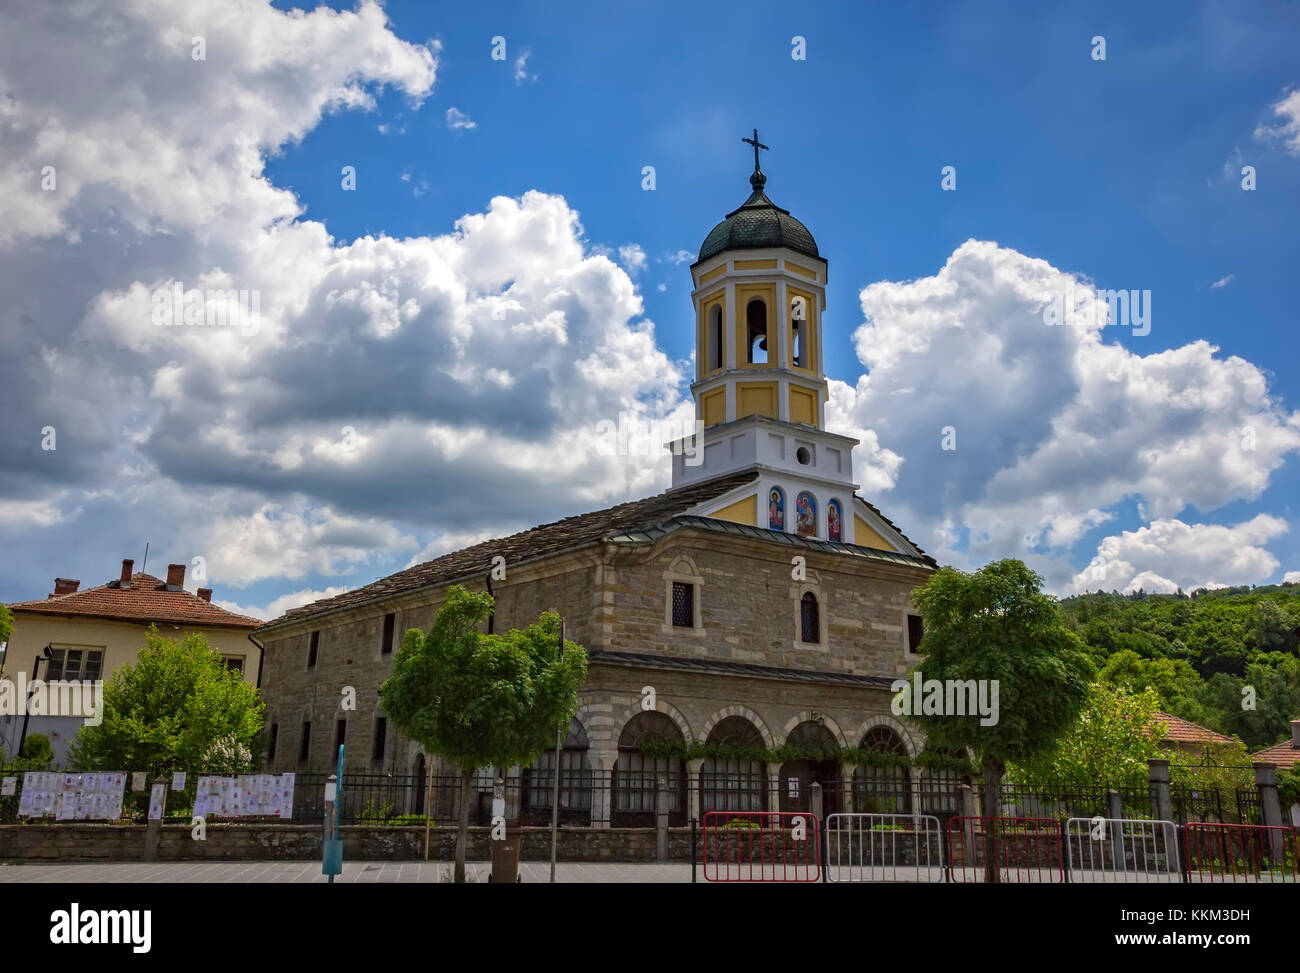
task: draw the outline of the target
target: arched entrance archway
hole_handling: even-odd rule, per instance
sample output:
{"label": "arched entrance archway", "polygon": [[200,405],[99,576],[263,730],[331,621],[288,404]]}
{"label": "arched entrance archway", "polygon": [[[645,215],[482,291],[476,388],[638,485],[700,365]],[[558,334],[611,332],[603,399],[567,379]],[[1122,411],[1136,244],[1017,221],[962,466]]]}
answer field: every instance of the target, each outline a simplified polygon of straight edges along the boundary
{"label": "arched entrance archway", "polygon": [[751,721],[743,716],[732,715],[721,720],[708,735],[706,744],[720,749],[719,754],[704,759],[700,773],[700,809],[702,813],[710,811],[759,811],[768,809],[768,794],[766,768],[761,755],[766,747],[761,733]]}
{"label": "arched entrance archway", "polygon": [[[559,795],[559,824],[590,826],[592,802],[592,773],[588,757],[589,745],[588,734],[577,717],[572,719],[560,752]],[[556,754],[553,749],[544,752],[527,768],[523,770],[521,814],[521,823],[526,826],[549,825],[554,804]]]}
{"label": "arched entrance archway", "polygon": [[789,734],[786,741],[787,745],[809,755],[804,758],[786,761],[781,767],[779,784],[780,798],[780,811],[807,812],[811,810],[810,798],[812,782],[821,783],[823,795],[823,815],[838,813],[840,806],[840,767],[838,757],[838,743],[833,733],[819,722],[806,721],[797,725]]}
{"label": "arched entrance archway", "polygon": [[898,734],[887,726],[879,725],[868,730],[859,745],[867,755],[867,760],[859,764],[854,773],[854,809],[862,813],[895,814],[912,814],[913,804],[912,785],[906,744]]}
{"label": "arched entrance archway", "polygon": [[666,776],[669,790],[668,812],[671,827],[686,824],[686,778],[680,752],[669,752],[671,748],[684,749],[685,740],[680,729],[670,717],[656,711],[641,711],[628,721],[619,738],[617,759],[611,781],[612,792],[611,827],[654,827],[658,777]]}

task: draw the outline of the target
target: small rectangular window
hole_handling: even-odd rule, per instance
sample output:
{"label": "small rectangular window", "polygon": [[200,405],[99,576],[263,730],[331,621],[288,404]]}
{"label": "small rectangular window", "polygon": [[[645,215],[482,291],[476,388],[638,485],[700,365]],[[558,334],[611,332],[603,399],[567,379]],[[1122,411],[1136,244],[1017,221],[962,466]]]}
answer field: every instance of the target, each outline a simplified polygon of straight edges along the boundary
{"label": "small rectangular window", "polygon": [[380,716],[376,721],[372,758],[377,761],[383,761],[386,745],[386,718]]}
{"label": "small rectangular window", "polygon": [[686,582],[673,582],[672,590],[673,606],[673,612],[672,617],[674,626],[693,628],[695,623],[694,606],[694,584]]}
{"label": "small rectangular window", "polygon": [[381,654],[390,654],[393,650],[393,644],[395,624],[395,613],[388,613],[384,618],[382,642],[381,643]]}
{"label": "small rectangular window", "polygon": [[801,640],[806,643],[820,643],[820,620],[819,605],[815,595],[808,591],[802,596],[800,606],[800,618]]}
{"label": "small rectangular window", "polygon": [[317,663],[319,640],[320,631],[313,631],[310,636],[308,657],[307,662],[308,667],[314,667]]}
{"label": "small rectangular window", "polygon": [[907,617],[908,623],[908,650],[913,653],[919,653],[923,638],[924,630],[922,616],[909,614]]}
{"label": "small rectangular window", "polygon": [[302,728],[302,732],[299,757],[299,761],[307,761],[310,750],[311,721],[304,721]]}
{"label": "small rectangular window", "polygon": [[270,727],[269,735],[267,756],[268,760],[274,760],[276,754],[278,739],[278,723],[272,723]]}
{"label": "small rectangular window", "polygon": [[238,673],[242,676],[244,670],[245,658],[242,656],[223,656],[223,662],[228,669]]}
{"label": "small rectangular window", "polygon": [[50,658],[47,665],[46,672],[46,680],[49,681],[59,680],[63,678],[63,663],[65,652],[63,649],[52,649]]}
{"label": "small rectangular window", "polygon": [[339,719],[336,724],[336,732],[334,750],[334,754],[336,757],[338,748],[344,745],[346,741],[346,719]]}

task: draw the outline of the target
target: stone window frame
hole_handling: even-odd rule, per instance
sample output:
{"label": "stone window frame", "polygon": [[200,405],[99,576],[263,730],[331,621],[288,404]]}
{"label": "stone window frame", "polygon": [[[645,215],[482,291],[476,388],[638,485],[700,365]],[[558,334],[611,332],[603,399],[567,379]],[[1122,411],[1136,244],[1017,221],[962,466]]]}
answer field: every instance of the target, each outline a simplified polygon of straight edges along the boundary
{"label": "stone window frame", "polygon": [[305,669],[310,670],[315,668],[319,663],[319,653],[321,630],[317,629],[308,633],[307,646],[307,651],[305,657]]}
{"label": "stone window frame", "polygon": [[[829,615],[827,598],[813,572],[809,571],[809,577],[798,585],[792,587],[791,592],[793,596],[793,646],[796,650],[809,651],[823,651],[829,649],[828,619]],[[817,599],[819,638],[817,642],[805,642],[802,637],[802,599],[806,593],[810,593]]]}
{"label": "stone window frame", "polygon": [[[702,597],[705,580],[694,563],[689,557],[677,556],[663,573],[664,587],[664,614],[662,628],[663,634],[700,638],[704,636],[705,632],[702,619]],[[693,598],[693,617],[694,624],[690,627],[673,625],[673,582],[689,583],[694,587]]]}
{"label": "stone window frame", "polygon": [[919,658],[924,654],[914,650],[911,644],[910,623],[909,618],[913,616],[920,617],[920,613],[912,605],[908,604],[902,609],[902,638],[904,650],[903,655],[906,660],[914,660]]}

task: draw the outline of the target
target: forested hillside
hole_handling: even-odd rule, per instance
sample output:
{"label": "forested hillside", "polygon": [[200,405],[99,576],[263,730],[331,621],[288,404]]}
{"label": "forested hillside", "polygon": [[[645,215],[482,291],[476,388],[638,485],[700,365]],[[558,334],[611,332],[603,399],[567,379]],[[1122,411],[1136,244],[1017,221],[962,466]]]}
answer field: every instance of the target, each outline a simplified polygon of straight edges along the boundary
{"label": "forested hillside", "polygon": [[1252,751],[1268,746],[1290,736],[1289,719],[1300,718],[1300,584],[1207,590],[1172,595],[1096,593],[1064,599],[1061,606],[1091,650],[1102,681],[1137,692],[1149,685],[1157,691],[1163,710],[1227,734],[1239,736]]}

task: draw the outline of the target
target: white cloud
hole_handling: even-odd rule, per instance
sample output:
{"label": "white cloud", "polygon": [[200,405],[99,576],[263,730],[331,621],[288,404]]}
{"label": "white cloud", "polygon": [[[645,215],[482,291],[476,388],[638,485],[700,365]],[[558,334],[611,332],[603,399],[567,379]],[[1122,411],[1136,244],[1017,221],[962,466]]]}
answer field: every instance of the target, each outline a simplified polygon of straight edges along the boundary
{"label": "white cloud", "polygon": [[663,259],[679,266],[684,263],[693,263],[696,256],[694,252],[682,249],[680,249],[674,253],[666,255]]}
{"label": "white cloud", "polygon": [[1102,539],[1092,562],[1072,579],[1075,591],[1114,590],[1125,592],[1142,588],[1150,592],[1171,593],[1180,587],[1187,591],[1200,587],[1220,587],[1263,582],[1275,572],[1280,562],[1261,545],[1289,530],[1282,519],[1262,513],[1251,520],[1234,526],[1185,523],[1176,519],[1161,519],[1141,528]]}
{"label": "white cloud", "polygon": [[537,74],[530,74],[527,70],[527,62],[532,53],[530,49],[525,49],[516,59],[514,63],[514,78],[517,84],[522,84],[526,82],[532,83],[537,80]]}
{"label": "white cloud", "polygon": [[619,258],[628,273],[636,277],[647,265],[647,256],[639,244],[632,243],[619,247],[618,252]]}
{"label": "white cloud", "polygon": [[[973,565],[1000,556],[1025,556],[1059,589],[1074,578],[1068,548],[1130,498],[1140,498],[1150,517],[1172,518],[1189,505],[1203,511],[1259,497],[1286,456],[1300,448],[1300,413],[1288,413],[1270,396],[1264,373],[1241,357],[1222,357],[1204,340],[1142,355],[1110,340],[1115,331],[1084,312],[1073,325],[1048,327],[1041,313],[1049,295],[1071,286],[1085,299],[1081,311],[1100,299],[1086,281],[995,243],[967,241],[936,275],[911,281],[874,283],[860,293],[866,322],[854,334],[859,358],[868,369],[852,388],[832,381],[827,424],[853,435],[874,431],[855,454],[855,472],[873,499],[935,556]],[[957,449],[942,449],[944,428],[954,428]],[[1162,322],[1155,318],[1152,335],[1159,336]]]}
{"label": "white cloud", "polygon": [[333,597],[351,590],[348,586],[329,586],[323,589],[302,589],[282,595],[272,600],[265,606],[244,605],[231,601],[217,599],[213,602],[226,610],[258,619],[269,620],[276,618],[288,611],[322,599]]}
{"label": "white cloud", "polygon": [[450,129],[457,132],[476,128],[477,124],[469,116],[453,106],[448,108],[445,114],[446,125]]}
{"label": "white cloud", "polygon": [[1211,285],[1211,289],[1220,289],[1225,287],[1233,281],[1235,275],[1231,273],[1217,280]]}
{"label": "white cloud", "polygon": [[1284,95],[1279,101],[1272,105],[1272,112],[1280,121],[1274,125],[1260,124],[1255,131],[1255,136],[1263,140],[1280,142],[1289,154],[1300,156],[1300,89],[1295,89]]}
{"label": "white cloud", "polygon": [[1300,584],[1300,571],[1289,571],[1284,574],[1283,580],[1282,578],[1283,583],[1296,583]]}
{"label": "white cloud", "polygon": [[[531,524],[663,487],[669,459],[602,455],[595,448],[597,422],[626,412],[653,419],[684,408],[682,372],[660,350],[633,281],[614,261],[587,250],[578,217],[563,198],[534,192],[493,199],[437,236],[335,240],[262,174],[265,157],[308,133],[328,111],[368,109],[379,86],[392,85],[416,103],[433,89],[437,51],[393,37],[380,6],[365,2],[354,12],[286,13],[249,3],[196,2],[185,9],[205,33],[210,62],[189,60],[191,27],[178,34],[167,4],[140,1],[82,5],[53,21],[32,4],[10,11],[0,41],[0,128],[7,146],[0,167],[0,288],[9,303],[0,321],[0,382],[13,401],[0,432],[7,460],[0,472],[0,545],[36,552],[28,563],[0,565],[0,583],[26,593],[29,575],[102,574],[126,537],[150,538],[206,558],[215,585],[232,585],[390,571],[449,529],[481,534],[508,520]],[[257,291],[262,324],[254,336],[229,328],[158,327],[152,322],[153,294],[172,285]],[[43,193],[30,175],[47,162],[59,168],[58,193]],[[32,430],[57,426],[58,451],[41,453]]]}

